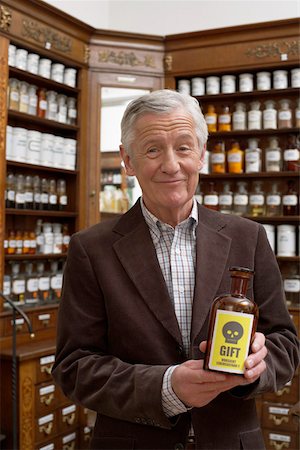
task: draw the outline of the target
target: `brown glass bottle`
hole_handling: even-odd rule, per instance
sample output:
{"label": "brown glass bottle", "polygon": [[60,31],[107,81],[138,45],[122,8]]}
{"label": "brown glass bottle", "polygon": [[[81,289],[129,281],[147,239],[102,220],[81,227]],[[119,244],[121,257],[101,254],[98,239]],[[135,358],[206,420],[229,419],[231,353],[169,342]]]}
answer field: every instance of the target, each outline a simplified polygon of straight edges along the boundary
{"label": "brown glass bottle", "polygon": [[254,273],[251,269],[240,267],[230,267],[231,279],[231,288],[230,293],[219,296],[214,300],[211,310],[210,316],[207,348],[204,361],[204,369],[209,370],[242,375],[244,372],[244,363],[249,353],[250,346],[253,340],[256,329],[258,317],[258,307],[253,301],[246,297],[248,283]]}
{"label": "brown glass bottle", "polygon": [[294,216],[298,215],[299,203],[298,198],[298,194],[295,188],[295,181],[290,179],[287,183],[287,185],[286,192],[284,193],[282,197],[283,211],[283,215],[288,216]]}

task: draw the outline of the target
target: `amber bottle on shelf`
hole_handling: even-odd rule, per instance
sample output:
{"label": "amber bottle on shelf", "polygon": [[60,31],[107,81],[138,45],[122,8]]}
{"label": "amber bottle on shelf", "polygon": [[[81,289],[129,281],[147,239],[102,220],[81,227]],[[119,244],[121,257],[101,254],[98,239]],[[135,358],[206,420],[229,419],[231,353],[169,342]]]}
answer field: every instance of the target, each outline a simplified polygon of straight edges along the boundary
{"label": "amber bottle on shelf", "polygon": [[288,216],[294,216],[298,215],[298,208],[299,210],[298,203],[298,194],[295,188],[295,184],[294,180],[289,180],[287,183],[286,191],[284,192],[282,197],[283,211],[283,215]]}
{"label": "amber bottle on shelf", "polygon": [[209,327],[207,345],[204,361],[204,369],[242,375],[244,372],[244,364],[247,357],[255,334],[258,318],[258,306],[250,299],[246,297],[248,284],[254,273],[252,269],[241,267],[230,267],[231,279],[231,286],[230,293],[224,294],[216,298],[213,303],[210,314]]}
{"label": "amber bottle on shelf", "polygon": [[217,141],[211,152],[210,158],[211,162],[211,172],[212,174],[221,173],[225,173],[226,169],[226,160],[225,145],[224,141]]}
{"label": "amber bottle on shelf", "polygon": [[227,153],[227,158],[228,172],[231,173],[243,173],[244,165],[244,152],[240,147],[239,142],[235,141],[233,141],[230,148]]}

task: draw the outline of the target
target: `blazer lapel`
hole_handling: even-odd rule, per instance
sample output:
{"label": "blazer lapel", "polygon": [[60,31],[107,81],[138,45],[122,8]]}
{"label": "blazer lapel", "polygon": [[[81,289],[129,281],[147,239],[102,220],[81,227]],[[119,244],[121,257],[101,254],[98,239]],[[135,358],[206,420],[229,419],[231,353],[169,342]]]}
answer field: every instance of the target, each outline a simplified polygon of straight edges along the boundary
{"label": "blazer lapel", "polygon": [[203,207],[199,207],[199,223],[197,229],[197,257],[196,266],[195,287],[193,305],[192,323],[191,332],[191,349],[195,339],[200,332],[203,325],[208,316],[211,305],[215,297],[223,275],[231,246],[231,239],[218,231],[225,226],[221,223],[215,223],[216,215],[212,218],[208,215]]}
{"label": "blazer lapel", "polygon": [[148,227],[145,222],[141,212],[139,204],[136,204],[132,210],[121,218],[114,230],[123,236],[115,242],[114,247],[116,253],[125,270],[151,311],[164,327],[181,346],[182,344],[182,339],[180,331],[173,306],[171,302],[165,282],[157,259],[155,250]]}

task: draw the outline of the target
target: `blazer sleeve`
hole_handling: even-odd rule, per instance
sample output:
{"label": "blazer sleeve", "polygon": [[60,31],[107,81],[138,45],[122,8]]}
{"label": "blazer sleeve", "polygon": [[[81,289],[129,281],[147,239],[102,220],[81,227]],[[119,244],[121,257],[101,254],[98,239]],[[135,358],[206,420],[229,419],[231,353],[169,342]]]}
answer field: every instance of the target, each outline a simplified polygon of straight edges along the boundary
{"label": "blazer sleeve", "polygon": [[52,373],[55,380],[60,386],[65,395],[74,401],[100,413],[112,417],[133,422],[142,423],[171,429],[171,424],[163,412],[161,401],[161,389],[163,376],[168,366],[133,364],[123,361],[109,354],[109,344],[107,340],[107,321],[104,298],[87,252],[81,242],[80,233],[75,235],[71,238],[64,274],[63,290],[58,319],[57,342],[56,358]]}
{"label": "blazer sleeve", "polygon": [[266,345],[268,352],[266,359],[267,369],[261,376],[258,382],[253,385],[233,389],[232,392],[236,395],[244,395],[251,397],[268,391],[275,392],[280,389],[292,379],[299,364],[299,343],[296,329],[292,321],[286,305],[281,274],[274,253],[269,244],[264,227],[259,225],[257,244],[255,254],[255,272],[253,289],[254,293],[254,299],[259,307],[259,318],[257,331],[262,332],[266,338]]}

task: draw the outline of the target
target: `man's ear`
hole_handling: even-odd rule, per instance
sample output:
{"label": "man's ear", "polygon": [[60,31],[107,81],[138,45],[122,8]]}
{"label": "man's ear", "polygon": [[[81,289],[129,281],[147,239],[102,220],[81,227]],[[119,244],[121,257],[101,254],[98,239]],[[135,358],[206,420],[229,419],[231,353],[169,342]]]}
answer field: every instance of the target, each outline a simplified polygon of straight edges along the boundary
{"label": "man's ear", "polygon": [[199,172],[202,168],[204,163],[204,159],[206,150],[206,145],[205,143],[200,157],[199,164]]}
{"label": "man's ear", "polygon": [[135,175],[135,171],[132,165],[130,156],[128,154],[125,150],[122,144],[119,146],[121,157],[124,163],[126,172],[128,176],[133,176]]}

